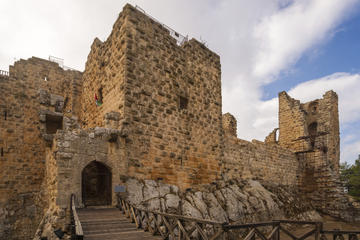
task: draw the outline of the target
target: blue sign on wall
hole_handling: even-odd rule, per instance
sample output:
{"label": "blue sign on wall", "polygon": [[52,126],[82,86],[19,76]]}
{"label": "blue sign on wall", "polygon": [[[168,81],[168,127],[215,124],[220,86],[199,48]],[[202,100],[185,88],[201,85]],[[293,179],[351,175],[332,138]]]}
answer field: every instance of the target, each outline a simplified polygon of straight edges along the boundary
{"label": "blue sign on wall", "polygon": [[121,185],[116,185],[115,188],[115,192],[117,193],[122,192],[126,192],[126,187]]}

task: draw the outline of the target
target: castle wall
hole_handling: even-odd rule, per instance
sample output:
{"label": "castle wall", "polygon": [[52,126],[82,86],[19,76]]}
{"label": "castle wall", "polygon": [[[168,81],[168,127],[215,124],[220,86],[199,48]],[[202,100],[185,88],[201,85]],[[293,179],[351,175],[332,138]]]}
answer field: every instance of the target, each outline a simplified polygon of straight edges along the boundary
{"label": "castle wall", "polygon": [[224,155],[222,167],[222,174],[226,180],[234,178],[237,179],[255,179],[273,183],[278,185],[291,186],[296,187],[298,182],[297,178],[300,168],[296,155],[290,150],[281,147],[276,144],[266,144],[260,141],[254,140],[251,142],[237,138],[233,136],[226,135],[224,141]]}
{"label": "castle wall", "polygon": [[[302,104],[297,100],[291,98],[284,92],[279,93],[279,144],[284,147],[291,149],[295,152],[302,153],[317,151],[322,152],[328,164],[336,171],[338,171],[340,157],[339,153],[340,149],[338,106],[338,98],[335,92],[329,91],[324,94],[323,98]],[[319,160],[314,162],[313,166],[318,166],[323,164],[323,160]]]}
{"label": "castle wall", "polygon": [[[93,43],[87,60],[85,70],[83,76],[83,89],[81,97],[81,112],[80,117],[83,128],[92,128],[98,126],[104,126],[104,122],[103,122],[105,114],[112,111],[121,113],[122,119],[124,115],[125,91],[128,91],[125,87],[126,61],[128,56],[124,55],[128,48],[131,48],[131,44],[126,41],[125,40],[130,31],[126,25],[126,16],[122,11],[114,25],[112,32],[105,42],[102,42],[96,38]],[[95,102],[95,93],[101,102],[101,106],[97,106]]]}
{"label": "castle wall", "polygon": [[[193,184],[211,182],[218,177],[221,152],[220,148],[221,140],[221,99],[220,58],[196,40],[191,40],[182,46],[178,46],[175,39],[171,37],[168,30],[131,6],[127,4],[115,24],[109,38],[103,43],[96,39],[88,58],[83,80],[84,84],[82,96],[82,112],[80,118],[84,127],[104,126],[103,118],[106,113],[112,111],[120,113],[120,118],[122,122],[119,127],[127,125],[130,132],[126,142],[128,169],[128,175],[141,178],[162,179],[169,183],[177,184],[185,188]],[[103,103],[100,107],[95,105],[94,96],[98,89],[102,89]]]}
{"label": "castle wall", "polygon": [[[110,191],[130,177],[155,180],[178,186],[182,191],[195,185],[211,183],[219,180],[254,179],[299,189],[319,209],[338,217],[346,211],[348,219],[354,219],[356,215],[347,211],[349,204],[341,188],[339,180],[339,125],[336,93],[329,91],[320,99],[302,104],[283,92],[279,94],[279,141],[275,130],[267,137],[265,143],[254,140],[250,142],[236,138],[236,119],[230,114],[222,115],[220,57],[193,39],[179,46],[166,28],[130,5],[126,5],[113,27],[113,31],[105,42],[96,39],[91,47],[84,74],[76,71],[64,71],[55,63],[37,58],[19,61],[10,67],[10,76],[0,75],[0,174],[0,239],[30,239],[42,216],[55,221],[44,223],[40,229],[44,229],[46,224],[65,229],[65,217],[71,193],[76,193],[79,207],[83,204],[82,173],[85,167],[95,161],[103,164],[110,169],[112,179]],[[111,204],[115,204],[115,195],[113,191]],[[62,218],[57,223],[51,216]],[[94,94],[100,102],[95,103]],[[43,215],[44,208],[50,209]]]}
{"label": "castle wall", "polygon": [[279,145],[297,152],[302,151],[306,151],[310,146],[308,141],[302,137],[306,136],[305,117],[300,107],[300,101],[292,98],[285,92],[281,92],[279,95]]}
{"label": "castle wall", "polygon": [[175,184],[183,188],[196,184],[212,182],[219,177],[219,164],[221,153],[221,75],[219,56],[213,53],[202,44],[193,39],[181,46],[177,45],[175,39],[170,36],[168,31],[159,24],[153,21],[140,12],[129,7],[124,11],[128,11],[128,26],[131,31],[126,41],[131,45],[127,53],[127,70],[125,104],[125,114],[129,117],[131,133],[129,137],[131,142],[127,145],[129,160],[129,173],[134,176],[147,179],[162,179],[168,183]]}
{"label": "castle wall", "polygon": [[[116,148],[118,150],[124,146],[120,142],[109,142],[110,137],[108,129],[104,128],[96,128],[98,129],[85,131],[81,130],[58,131],[55,138],[52,150],[50,155],[55,155],[55,159],[50,157],[48,162],[50,171],[48,176],[51,181],[47,186],[52,186],[50,197],[51,201],[50,205],[55,205],[64,208],[68,207],[71,194],[74,193],[77,198],[77,204],[83,207],[82,190],[82,171],[88,164],[94,161],[102,163],[109,168],[112,178],[112,184],[111,189],[114,189],[116,185],[120,185],[120,173],[124,174],[124,172],[120,172],[116,169],[124,168],[125,163],[121,155],[116,154],[114,155],[112,150]],[[112,194],[113,200],[112,202],[114,206],[116,203],[115,195]]]}
{"label": "castle wall", "polygon": [[324,94],[323,98],[301,104],[298,100],[290,98],[285,92],[279,93],[279,120],[280,128],[279,145],[293,149],[299,162],[300,166],[299,182],[298,187],[301,192],[308,200],[312,202],[316,209],[331,215],[350,221],[358,221],[359,210],[348,200],[348,196],[344,193],[339,174],[340,148],[338,106],[338,98],[336,93],[330,90]]}
{"label": "castle wall", "polygon": [[[55,63],[33,57],[28,60],[20,60],[10,67],[10,76],[0,78],[0,109],[1,113],[0,128],[0,147],[2,150],[0,156],[0,211],[5,220],[0,223],[1,234],[7,239],[28,239],[33,235],[43,213],[43,209],[46,204],[45,199],[46,192],[41,189],[45,174],[45,151],[46,143],[42,138],[43,123],[41,121],[39,112],[46,107],[40,103],[40,90],[42,89],[53,93],[57,95],[67,96],[71,104],[73,96],[70,85],[73,80],[80,80],[81,73],[74,71],[64,71]],[[71,113],[72,107],[67,106],[67,110]]]}

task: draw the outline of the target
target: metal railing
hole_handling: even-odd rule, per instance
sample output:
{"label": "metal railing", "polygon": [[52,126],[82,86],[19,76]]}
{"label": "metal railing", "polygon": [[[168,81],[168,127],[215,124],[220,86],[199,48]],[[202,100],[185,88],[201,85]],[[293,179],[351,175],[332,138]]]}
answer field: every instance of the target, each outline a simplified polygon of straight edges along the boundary
{"label": "metal railing", "polygon": [[78,215],[76,211],[75,202],[75,195],[73,194],[71,194],[70,204],[71,218],[71,239],[74,240],[82,240],[84,236],[81,224],[79,220]]}
{"label": "metal railing", "polygon": [[181,46],[183,44],[188,41],[188,36],[186,36],[186,37],[180,34],[168,26],[162,23],[158,20],[145,12],[142,8],[137,5],[136,4],[135,8],[140,11],[148,17],[154,21],[158,23],[163,26],[163,27],[169,31],[170,35],[171,36],[176,39],[177,43],[177,44]]}
{"label": "metal railing", "polygon": [[57,63],[59,66],[60,67],[66,71],[67,70],[77,71],[77,70],[64,65],[64,59],[57,57],[49,55],[48,61],[49,59],[49,61]]}
{"label": "metal railing", "polygon": [[9,72],[8,71],[0,70],[0,75],[5,76],[9,76]]}
{"label": "metal railing", "polygon": [[[282,239],[303,240],[311,237],[316,240],[327,240],[329,236],[334,240],[345,240],[345,236],[350,240],[359,240],[360,231],[352,231],[330,230],[323,230],[323,222],[303,221],[279,220],[258,223],[244,224],[232,224],[200,219],[178,215],[146,210],[135,207],[124,200],[120,199],[119,207],[128,218],[135,223],[137,227],[150,232],[154,235],[159,235],[164,239],[184,239],[188,240],[193,239],[213,240],[218,239],[236,239],[253,240],[257,239],[266,240],[278,240]],[[300,237],[295,232],[301,225],[303,230]]]}

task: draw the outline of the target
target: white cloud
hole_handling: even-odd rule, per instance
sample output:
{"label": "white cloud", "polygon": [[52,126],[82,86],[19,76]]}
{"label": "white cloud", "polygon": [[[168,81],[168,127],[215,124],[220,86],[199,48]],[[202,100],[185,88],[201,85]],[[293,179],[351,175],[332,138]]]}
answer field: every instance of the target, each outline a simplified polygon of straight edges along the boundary
{"label": "white cloud", "polygon": [[334,73],[334,74],[318,79],[302,83],[295,87],[290,90],[289,94],[295,98],[305,102],[322,97],[322,94],[329,90],[333,90],[338,93],[339,99],[339,108],[340,120],[341,124],[349,123],[354,122],[360,120],[360,100],[359,96],[360,88],[360,74],[338,73]]}
{"label": "white cloud", "polygon": [[279,74],[279,72],[284,70],[299,59],[303,55],[305,51],[327,39],[331,34],[336,26],[346,15],[356,1],[354,0],[333,0],[329,1],[317,0],[302,0],[300,1],[295,1],[289,6],[284,8],[272,15],[262,19],[261,23],[256,26],[254,33],[258,48],[256,54],[253,73],[262,80],[270,81]]}

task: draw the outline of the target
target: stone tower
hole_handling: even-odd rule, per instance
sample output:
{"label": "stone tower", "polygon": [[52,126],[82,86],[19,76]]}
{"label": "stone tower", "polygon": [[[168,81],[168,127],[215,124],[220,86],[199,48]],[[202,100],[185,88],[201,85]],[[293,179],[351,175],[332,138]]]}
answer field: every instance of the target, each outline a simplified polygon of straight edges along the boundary
{"label": "stone tower", "polygon": [[[80,118],[84,128],[88,128],[97,126],[104,127],[104,114],[111,111],[120,113],[120,128],[126,127],[129,133],[128,137],[124,143],[126,151],[123,155],[125,159],[127,168],[119,170],[125,174],[141,178],[161,179],[167,182],[185,187],[189,187],[193,184],[215,181],[219,174],[221,127],[222,110],[221,99],[221,69],[219,56],[194,39],[179,45],[164,25],[154,21],[142,12],[127,4],[113,26],[113,31],[104,43],[97,39],[93,43],[87,61],[83,79],[82,108]],[[102,106],[95,106],[94,101],[95,93],[102,102]]]}
{"label": "stone tower", "polygon": [[338,104],[338,95],[333,91],[328,91],[323,96],[323,98],[304,103],[292,98],[285,92],[279,93],[279,145],[294,151],[299,162],[300,168],[298,179],[299,190],[302,192],[312,201],[316,208],[332,215],[351,219],[345,215],[350,212],[343,211],[348,207],[343,203],[347,202],[344,192],[339,179],[340,144],[339,129]]}
{"label": "stone tower", "polygon": [[338,111],[338,98],[336,92],[329,91],[324,94],[323,98],[303,103],[288,96],[286,92],[279,93],[279,144],[284,147],[288,148],[301,155],[307,154],[311,157],[313,162],[308,163],[314,167],[324,166],[323,164],[330,166],[333,170],[337,172],[339,168],[340,152],[339,122]]}

